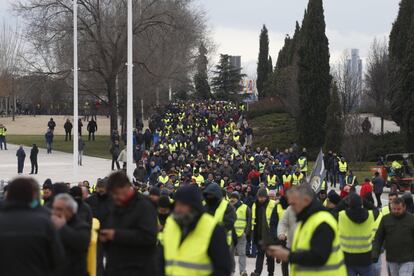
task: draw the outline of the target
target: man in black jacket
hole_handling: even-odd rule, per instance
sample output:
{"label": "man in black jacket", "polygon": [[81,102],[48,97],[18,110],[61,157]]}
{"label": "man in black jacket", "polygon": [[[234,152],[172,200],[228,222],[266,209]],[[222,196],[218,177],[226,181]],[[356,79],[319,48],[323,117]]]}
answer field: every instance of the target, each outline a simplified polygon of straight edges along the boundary
{"label": "man in black jacket", "polygon": [[0,261],[1,275],[20,275],[43,276],[51,276],[62,263],[64,259],[64,255],[63,248],[56,231],[53,226],[49,218],[42,213],[31,208],[34,193],[32,179],[17,178],[8,185],[8,189],[7,198],[0,211]]}
{"label": "man in black jacket", "polygon": [[91,136],[92,138],[92,140],[95,141],[95,133],[98,129],[97,124],[92,118],[91,121],[90,120],[87,126],[87,130],[89,134],[88,139],[88,141],[91,141]]}
{"label": "man in black jacket", "polygon": [[65,133],[65,141],[68,141],[68,138],[71,142],[71,134],[73,127],[73,126],[69,119],[67,119],[64,125]]}
{"label": "man in black jacket", "polygon": [[386,259],[392,275],[412,275],[414,271],[414,216],[408,213],[406,209],[406,204],[402,198],[396,198],[391,204],[391,213],[383,217],[376,234],[373,246],[373,254],[374,260],[378,260],[381,253],[382,246],[384,245],[386,254]]}
{"label": "man in black jacket", "polygon": [[82,276],[88,276],[86,260],[87,260],[87,255],[90,239],[90,226],[82,220],[78,218],[77,214],[78,205],[74,199],[68,194],[64,193],[56,196],[53,202],[52,217],[51,216],[52,221],[59,233],[59,236],[65,249],[66,257],[60,270],[59,275],[64,276],[71,276],[75,275]]}
{"label": "man in black jacket", "polygon": [[31,150],[30,156],[31,166],[31,173],[29,174],[38,174],[38,161],[37,157],[38,157],[39,150],[36,144],[33,144],[33,146]]}
{"label": "man in black jacket", "polygon": [[111,193],[114,205],[109,215],[106,226],[99,233],[99,240],[104,243],[107,255],[106,276],[112,276],[124,275],[122,276],[135,275],[151,276],[156,274],[155,260],[157,237],[157,213],[150,201],[139,194],[135,192],[130,181],[124,172],[119,171],[110,175],[108,179],[108,191]]}

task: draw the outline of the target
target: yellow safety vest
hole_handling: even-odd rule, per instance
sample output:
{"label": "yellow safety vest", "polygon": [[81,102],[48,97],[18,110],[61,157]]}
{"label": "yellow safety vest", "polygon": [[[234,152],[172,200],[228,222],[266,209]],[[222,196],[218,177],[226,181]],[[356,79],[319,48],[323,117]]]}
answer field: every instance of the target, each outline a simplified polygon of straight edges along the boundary
{"label": "yellow safety vest", "polygon": [[[270,227],[270,223],[271,215],[276,204],[275,201],[271,200],[269,200],[266,210],[266,217],[267,223]],[[252,230],[253,230],[256,223],[256,203],[254,203],[252,207]]]}
{"label": "yellow safety vest", "polygon": [[338,227],[340,243],[342,251],[347,253],[356,254],[369,253],[372,249],[372,245],[374,221],[374,216],[372,211],[368,211],[368,217],[366,221],[360,224],[354,222],[347,216],[346,211],[340,211],[338,219]]}
{"label": "yellow safety vest", "polygon": [[101,229],[100,228],[100,223],[98,219],[94,218],[92,220],[91,238],[88,250],[87,261],[87,269],[89,273],[90,276],[96,276],[97,266],[97,249],[98,235],[97,230]]}
{"label": "yellow safety vest", "polygon": [[236,211],[237,219],[234,226],[237,237],[241,237],[245,232],[247,225],[247,208],[248,208],[246,204],[243,204],[239,206]]}
{"label": "yellow safety vest", "polygon": [[276,175],[272,175],[274,176],[272,177],[271,178],[269,174],[267,177],[267,182],[268,186],[275,187],[276,185]]}
{"label": "yellow safety vest", "polygon": [[6,136],[6,132],[7,132],[5,128],[0,128],[0,136]]}
{"label": "yellow safety vest", "polygon": [[326,223],[331,227],[334,232],[334,238],[330,255],[327,261],[324,265],[312,267],[299,265],[292,263],[291,268],[291,275],[294,276],[346,276],[347,274],[346,268],[344,262],[344,256],[340,247],[338,231],[338,225],[334,217],[328,211],[320,211],[310,216],[305,223],[299,222],[296,228],[291,249],[292,252],[307,251],[311,249],[311,240],[315,231],[320,224]]}
{"label": "yellow safety vest", "polygon": [[192,179],[194,179],[199,186],[204,183],[204,177],[200,174],[197,176],[193,176]]}
{"label": "yellow safety vest", "polygon": [[200,218],[194,230],[190,232],[181,243],[182,232],[181,229],[174,219],[170,217],[167,220],[164,230],[164,246],[165,272],[167,276],[181,276],[185,275],[204,276],[211,275],[213,271],[211,260],[208,254],[208,248],[216,225],[216,221],[211,215],[204,213]]}
{"label": "yellow safety vest", "polygon": [[382,215],[384,216],[390,213],[390,208],[387,204],[387,206],[384,206],[381,210]]}
{"label": "yellow safety vest", "polygon": [[350,176],[347,176],[346,178],[346,182],[348,183],[345,183],[353,186],[354,185],[356,180],[356,176],[352,176],[352,180],[350,182],[349,180]]}
{"label": "yellow safety vest", "polygon": [[282,206],[279,202],[279,204],[277,204],[277,212],[279,221],[281,220],[284,214],[285,210],[285,208],[284,210]]}
{"label": "yellow safety vest", "polygon": [[375,237],[375,235],[378,229],[380,223],[384,215],[380,212],[379,213],[379,214],[377,218],[375,220],[373,228],[373,237]]}
{"label": "yellow safety vest", "polygon": [[298,162],[300,169],[301,172],[307,172],[308,168],[307,167],[307,161],[306,157],[302,157],[298,159]]}
{"label": "yellow safety vest", "polygon": [[347,171],[347,162],[338,161],[340,162],[338,162],[339,167],[339,171],[343,173],[346,173]]}
{"label": "yellow safety vest", "polygon": [[294,185],[295,186],[300,184],[300,182],[304,177],[304,176],[301,172],[298,177],[296,174],[294,174],[292,175],[293,181],[292,180],[292,185]]}
{"label": "yellow safety vest", "polygon": [[[215,221],[219,224],[222,224],[224,220],[225,210],[226,212],[229,203],[227,200],[223,199],[222,199],[220,203],[215,212],[214,217]],[[232,241],[232,233],[233,232],[229,231],[227,233],[227,241],[228,245],[231,245]]]}
{"label": "yellow safety vest", "polygon": [[169,177],[167,174],[164,178],[161,174],[158,178],[158,182],[164,184],[166,184],[168,182],[169,178]]}
{"label": "yellow safety vest", "polygon": [[217,123],[216,125],[212,125],[212,132],[214,133],[218,133],[219,131],[219,126]]}
{"label": "yellow safety vest", "polygon": [[292,180],[292,175],[287,175],[289,176],[283,175],[283,182],[284,184],[288,183],[291,184]]}
{"label": "yellow safety vest", "polygon": [[173,144],[169,144],[169,147],[168,145],[170,153],[172,153],[176,151],[177,149],[177,144],[175,143]]}

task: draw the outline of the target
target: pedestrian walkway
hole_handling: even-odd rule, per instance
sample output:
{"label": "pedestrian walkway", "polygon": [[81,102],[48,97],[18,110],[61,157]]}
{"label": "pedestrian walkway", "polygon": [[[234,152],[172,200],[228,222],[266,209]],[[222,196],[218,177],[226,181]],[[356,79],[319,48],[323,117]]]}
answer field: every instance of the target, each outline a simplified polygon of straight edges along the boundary
{"label": "pedestrian walkway", "polygon": [[[30,160],[30,147],[24,147],[26,155],[24,170],[23,176],[32,176],[42,184],[46,178],[51,178],[53,182],[68,182],[75,183],[79,181],[87,180],[92,184],[96,183],[97,178],[101,178],[107,176],[110,172],[111,164],[110,160],[95,157],[83,156],[83,166],[79,167],[77,178],[73,174],[73,155],[67,153],[56,151],[49,155],[46,153],[46,149],[39,148],[38,162],[39,164],[39,175],[29,175],[31,169]],[[17,176],[17,160],[16,153],[18,146],[9,144],[7,151],[0,151],[0,181],[5,180],[7,181]]]}

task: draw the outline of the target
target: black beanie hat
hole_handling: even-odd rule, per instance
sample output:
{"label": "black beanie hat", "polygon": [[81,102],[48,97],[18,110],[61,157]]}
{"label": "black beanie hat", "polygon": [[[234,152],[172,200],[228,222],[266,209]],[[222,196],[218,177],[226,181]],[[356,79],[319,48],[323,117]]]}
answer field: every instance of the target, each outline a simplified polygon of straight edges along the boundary
{"label": "black beanie hat", "polygon": [[160,189],[157,187],[152,187],[149,192],[150,195],[160,196]]}
{"label": "black beanie hat", "polygon": [[196,210],[200,212],[204,211],[203,210],[202,197],[201,191],[198,186],[193,185],[189,185],[191,186],[184,186],[179,188],[176,193],[174,198],[176,202],[179,202],[190,205],[192,207]]}
{"label": "black beanie hat", "polygon": [[158,203],[158,207],[165,208],[170,208],[171,206],[170,200],[168,196],[162,195],[159,200]]}
{"label": "black beanie hat", "polygon": [[339,195],[337,194],[335,190],[331,190],[328,194],[328,196],[327,196],[330,202],[336,205],[341,201],[341,199]]}

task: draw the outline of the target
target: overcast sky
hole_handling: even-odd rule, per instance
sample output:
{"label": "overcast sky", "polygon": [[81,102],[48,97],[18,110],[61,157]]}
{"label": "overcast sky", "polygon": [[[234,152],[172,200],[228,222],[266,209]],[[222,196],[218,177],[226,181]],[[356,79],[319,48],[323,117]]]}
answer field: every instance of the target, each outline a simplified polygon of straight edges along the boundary
{"label": "overcast sky", "polygon": [[[217,54],[224,53],[235,55],[241,55],[244,69],[251,76],[255,75],[259,44],[259,34],[263,24],[269,28],[270,48],[270,53],[276,62],[278,52],[283,45],[285,35],[293,33],[296,19],[301,23],[308,0],[195,0],[196,5],[205,10],[208,18],[208,27],[217,46]],[[345,49],[359,48],[362,59],[366,58],[370,45],[375,37],[382,38],[387,37],[398,12],[399,0],[325,0],[324,3],[327,28],[327,35],[330,43],[331,63],[337,61]],[[0,0],[0,15],[7,20],[13,20],[9,10],[11,0]]]}
{"label": "overcast sky", "polygon": [[[269,28],[270,52],[274,62],[277,58],[278,52],[283,45],[285,35],[293,33],[296,19],[300,24],[309,0],[195,0],[206,11],[213,38],[218,47],[217,52],[242,56],[242,62],[246,72],[251,76],[255,74],[259,45],[259,34],[263,23]],[[324,4],[328,38],[330,43],[331,63],[337,61],[345,49],[356,48],[360,49],[361,58],[366,58],[370,45],[375,37],[382,38],[387,37],[398,12],[399,0],[325,0]]]}

